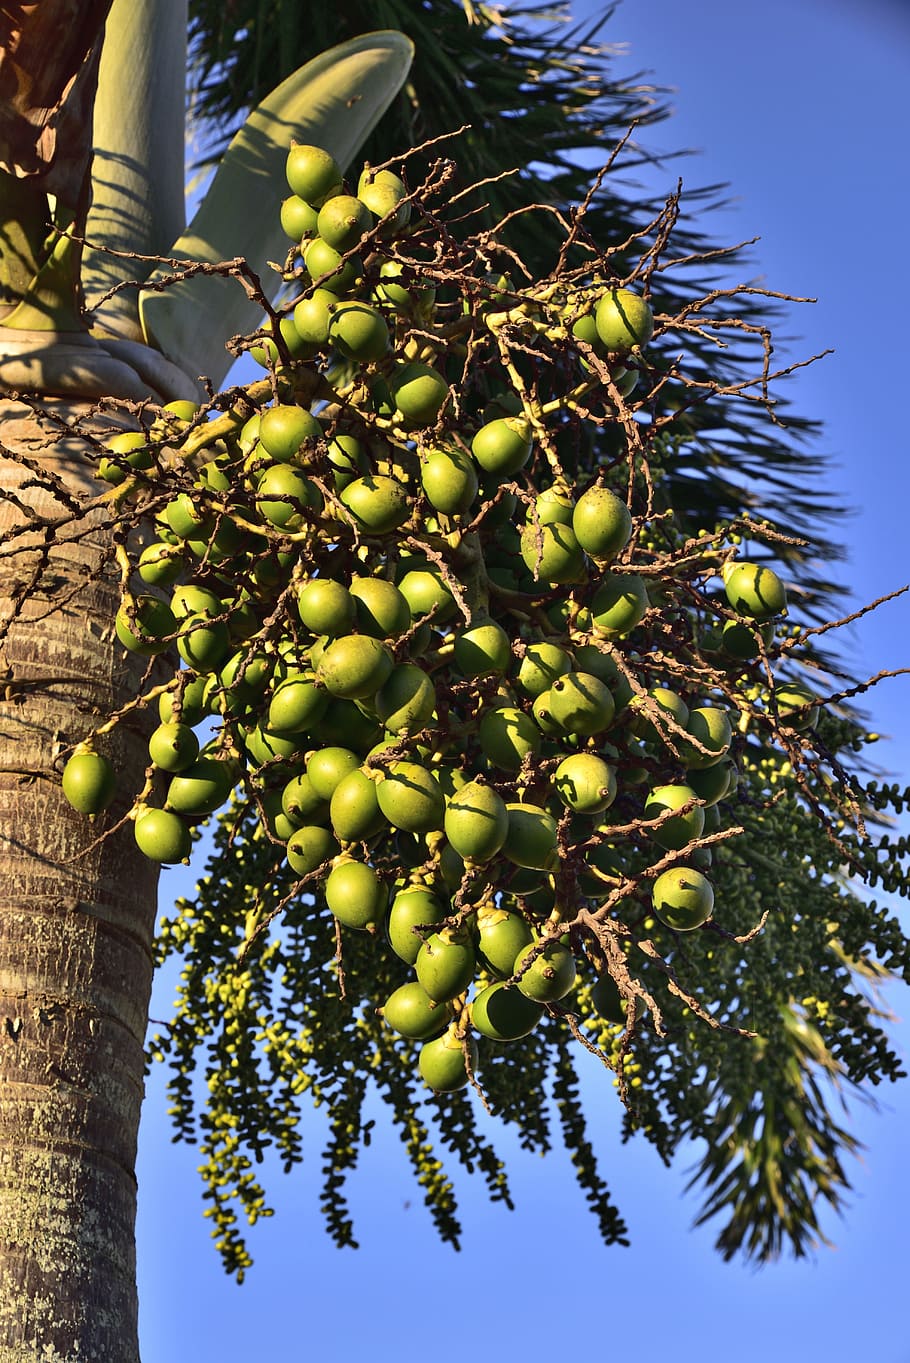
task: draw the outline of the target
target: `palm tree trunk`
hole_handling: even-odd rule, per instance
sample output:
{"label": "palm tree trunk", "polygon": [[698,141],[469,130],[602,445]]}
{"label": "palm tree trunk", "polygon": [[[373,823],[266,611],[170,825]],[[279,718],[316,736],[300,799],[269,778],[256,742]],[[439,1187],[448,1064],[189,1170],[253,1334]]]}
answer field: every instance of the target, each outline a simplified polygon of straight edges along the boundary
{"label": "palm tree trunk", "polygon": [[141,723],[125,722],[105,751],[114,761],[121,779],[115,806],[92,822],[69,809],[59,783],[60,755],[137,692],[142,670],[117,643],[112,622],[120,594],[110,560],[110,527],[84,507],[100,490],[91,477],[93,454],[82,432],[100,426],[91,404],[68,398],[0,401],[0,1255],[0,1362],[135,1363],[138,1358],[134,1230],[136,1195],[134,1166],[144,1069],[143,1047],[151,982],[157,870],[135,848],[130,824],[104,837],[129,807],[148,759]]}

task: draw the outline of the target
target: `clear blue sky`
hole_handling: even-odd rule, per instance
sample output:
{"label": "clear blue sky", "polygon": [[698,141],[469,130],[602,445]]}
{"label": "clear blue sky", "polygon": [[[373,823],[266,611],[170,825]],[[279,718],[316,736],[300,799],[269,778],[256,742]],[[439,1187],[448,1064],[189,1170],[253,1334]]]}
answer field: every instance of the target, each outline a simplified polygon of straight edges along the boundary
{"label": "clear blue sky", "polygon": [[[322,1124],[314,1116],[304,1135],[311,1156],[300,1172],[273,1186],[279,1213],[250,1234],[255,1265],[243,1289],[224,1277],[204,1223],[193,1149],[170,1145],[160,1069],[151,1076],[141,1140],[139,1244],[142,1342],[144,1363],[243,1363],[311,1356],[337,1363],[388,1363],[408,1355],[448,1363],[465,1358],[620,1357],[736,1358],[736,1363],[847,1362],[910,1363],[910,1344],[904,1319],[907,1250],[899,1233],[910,1215],[906,1130],[910,1129],[910,1083],[878,1093],[884,1112],[852,1111],[867,1150],[852,1169],[854,1192],[846,1219],[825,1226],[839,1248],[798,1264],[786,1261],[759,1272],[718,1261],[711,1229],[689,1230],[696,1203],[682,1194],[687,1157],[667,1172],[644,1143],[620,1147],[615,1093],[594,1064],[586,1074],[587,1106],[605,1174],[632,1230],[632,1249],[603,1249],[562,1154],[541,1161],[514,1151],[511,1176],[520,1209],[514,1214],[488,1204],[481,1189],[460,1178],[465,1248],[460,1256],[438,1245],[395,1139],[382,1129],[351,1187],[361,1251],[336,1251],[322,1230],[317,1205]],[[894,0],[625,0],[605,35],[629,46],[617,70],[651,70],[656,81],[676,87],[674,120],[646,135],[664,150],[695,147],[702,155],[667,166],[662,187],[669,193],[679,172],[689,184],[730,181],[735,203],[711,230],[731,241],[759,234],[755,269],[773,289],[817,296],[818,304],[795,312],[790,329],[806,356],[832,346],[836,353],[792,380],[796,411],[825,420],[824,448],[832,455],[830,482],[853,510],[843,529],[856,605],[910,580],[907,421],[902,419],[908,364],[910,178],[907,174],[907,106],[910,87],[910,8]],[[863,624],[850,643],[857,674],[909,663],[910,605],[904,600]],[[878,754],[898,775],[910,772],[909,678],[877,691],[870,704],[876,728],[894,737]],[[167,874],[162,896],[177,893],[188,872]],[[152,1012],[167,1017],[171,990],[163,987]],[[892,991],[895,1009],[910,1014],[908,990]],[[910,1025],[894,1028],[905,1056],[910,1050]]]}

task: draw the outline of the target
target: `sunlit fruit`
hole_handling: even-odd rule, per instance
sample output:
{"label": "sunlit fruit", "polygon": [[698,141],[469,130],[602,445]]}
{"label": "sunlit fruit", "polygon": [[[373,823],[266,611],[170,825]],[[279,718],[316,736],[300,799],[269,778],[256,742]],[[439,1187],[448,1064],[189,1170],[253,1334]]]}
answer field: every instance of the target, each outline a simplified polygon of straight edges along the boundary
{"label": "sunlit fruit", "polygon": [[550,713],[555,721],[567,732],[585,737],[600,733],[609,728],[615,716],[615,705],[612,694],[606,685],[590,673],[570,672],[555,680],[550,689]]}
{"label": "sunlit fruit", "polygon": [[583,493],[575,506],[572,518],[572,526],[579,544],[585,552],[598,559],[607,560],[615,558],[628,543],[632,532],[632,518],[626,503],[608,488],[595,486]]}
{"label": "sunlit fruit", "polygon": [[288,237],[298,242],[315,232],[318,213],[315,208],[297,195],[293,193],[282,201],[279,215],[279,219],[282,229]]}
{"label": "sunlit fruit", "polygon": [[326,828],[318,825],[306,825],[297,829],[288,840],[286,851],[288,863],[298,876],[302,877],[310,875],[339,852],[339,844],[332,832]]}
{"label": "sunlit fruit", "polygon": [[346,294],[352,289],[362,272],[362,263],[357,256],[347,258],[319,236],[315,236],[304,246],[303,259],[306,270],[313,282],[317,287],[340,296]]}
{"label": "sunlit fruit", "polygon": [[416,957],[415,966],[418,981],[429,996],[440,1002],[453,999],[466,990],[473,977],[476,963],[474,950],[468,931],[464,928],[443,928],[438,932],[431,934],[421,946]]}
{"label": "sunlit fruit", "polygon": [[495,856],[503,846],[509,829],[509,818],[505,803],[492,787],[478,781],[468,781],[450,800],[445,814],[444,825],[446,837],[457,852],[466,862],[485,862]]}
{"label": "sunlit fruit", "polygon": [[294,460],[305,443],[317,441],[322,438],[322,429],[317,419],[311,412],[295,404],[280,404],[265,409],[260,415],[259,439],[263,448],[277,462],[286,463]]}
{"label": "sunlit fruit", "polygon": [[515,960],[519,952],[532,941],[531,928],[521,915],[490,904],[479,906],[475,917],[478,940],[478,954],[481,964],[494,974],[505,978],[511,976]]}
{"label": "sunlit fruit", "polygon": [[69,804],[81,814],[94,815],[108,807],[114,796],[116,788],[116,775],[110,761],[90,747],[78,745],[64,767],[62,774],[62,790]]}
{"label": "sunlit fruit", "polygon": [[357,930],[374,932],[382,925],[388,905],[388,892],[377,871],[363,862],[347,858],[336,861],[325,882],[324,891],[326,903],[332,913],[343,925]]}
{"label": "sunlit fruit", "polygon": [[469,1082],[468,1068],[464,1053],[467,1049],[472,1074],[478,1062],[477,1044],[471,1036],[460,1039],[448,1031],[439,1038],[425,1042],[422,1047],[418,1059],[418,1067],[421,1076],[431,1089],[440,1093],[454,1092],[466,1087]]}
{"label": "sunlit fruit", "polygon": [[448,385],[438,371],[426,364],[412,362],[396,367],[389,381],[389,388],[396,405],[396,413],[406,427],[413,428],[432,425],[437,419],[449,392]]}
{"label": "sunlit fruit", "polygon": [[361,760],[357,753],[348,748],[336,745],[328,745],[317,749],[308,756],[306,764],[306,773],[317,796],[323,800],[330,801],[336,788],[344,777],[361,766]]}
{"label": "sunlit fruit", "polygon": [[595,311],[595,322],[597,333],[606,350],[611,353],[627,350],[637,346],[646,345],[653,335],[654,325],[653,313],[647,302],[631,290],[619,288],[607,291],[598,301]]}
{"label": "sunlit fruit", "polygon": [[431,450],[421,464],[421,483],[428,500],[435,510],[451,516],[464,511],[475,501],[479,485],[476,467],[469,456],[455,446]]}
{"label": "sunlit fruit", "polygon": [[353,517],[359,528],[368,534],[385,535],[400,527],[411,515],[411,507],[407,490],[399,481],[389,476],[380,474],[369,474],[351,481],[341,493],[341,500]]}
{"label": "sunlit fruit", "polygon": [[359,699],[373,696],[389,677],[393,667],[392,655],[386,645],[368,635],[343,635],[329,643],[323,652],[316,669],[316,678],[332,695],[352,699]]}
{"label": "sunlit fruit", "polygon": [[[661,847],[670,850],[678,850],[684,847],[692,840],[701,836],[704,828],[705,812],[701,806],[693,804],[685,813],[678,813],[664,819],[659,825],[648,829],[648,835]],[[647,796],[644,808],[645,817],[652,820],[671,811],[681,810],[686,805],[697,799],[696,793],[690,786],[683,784],[668,784],[655,787]]]}
{"label": "sunlit fruit", "polygon": [[544,871],[554,871],[558,865],[558,833],[556,821],[550,813],[536,805],[515,802],[506,804],[508,823],[507,834],[502,846],[503,855],[518,866]]}
{"label": "sunlit fruit", "polygon": [[134,834],[136,843],[142,853],[151,860],[165,864],[170,864],[183,861],[190,855],[192,841],[189,828],[176,813],[146,806],[136,817],[134,823]]}
{"label": "sunlit fruit", "polygon": [[130,651],[145,656],[157,655],[169,646],[168,636],[173,636],[177,629],[177,622],[169,606],[157,597],[142,595],[136,597],[125,598],[118,610],[115,619],[115,631],[122,645]]}
{"label": "sunlit fruit", "polygon": [[517,987],[526,997],[540,1003],[555,1002],[565,997],[574,986],[576,978],[576,967],[574,957],[570,949],[558,941],[550,940],[541,948],[540,943],[533,943],[520,952],[514,967],[514,973],[518,976]]}
{"label": "sunlit fruit", "polygon": [[376,171],[366,167],[358,179],[357,196],[378,219],[389,219],[384,225],[384,235],[394,234],[407,225],[410,217],[410,205],[406,200],[407,191],[400,177],[388,169]]}
{"label": "sunlit fruit", "polygon": [[294,144],[289,151],[285,168],[287,182],[294,194],[313,206],[318,206],[330,196],[339,192],[342,185],[342,172],[334,157],[322,148],[308,144]]}
{"label": "sunlit fruit", "polygon": [[557,521],[544,524],[528,522],[521,531],[520,552],[526,566],[535,578],[549,583],[558,584],[572,583],[579,580],[584,570],[584,555],[571,527]]}
{"label": "sunlit fruit", "polygon": [[171,721],[158,726],[149,738],[149,754],[152,761],[158,768],[170,772],[182,771],[193,763],[199,755],[199,741],[193,729],[185,723]]}
{"label": "sunlit fruit", "polygon": [[680,756],[687,768],[694,769],[708,768],[714,765],[727,753],[732,741],[732,726],[727,712],[716,706],[703,706],[691,709],[685,728],[694,742],[681,741],[679,745]]}
{"label": "sunlit fruit", "polygon": [[553,784],[563,803],[574,812],[587,815],[597,814],[608,808],[617,795],[616,770],[595,753],[579,752],[564,758],[555,770]]}
{"label": "sunlit fruit", "polygon": [[374,577],[354,577],[350,584],[350,593],[354,600],[357,628],[361,632],[382,640],[392,639],[408,630],[411,624],[411,615],[408,602],[396,585],[384,578]]}
{"label": "sunlit fruit", "polygon": [[655,881],[652,888],[652,903],[657,917],[667,926],[676,931],[690,931],[699,927],[711,917],[714,905],[714,892],[712,884],[703,873],[690,867],[674,866],[663,872]]}
{"label": "sunlit fruit", "polygon": [[337,251],[344,253],[356,247],[372,225],[372,217],[366,204],[354,196],[343,194],[336,194],[323,202],[317,217],[316,230],[319,236]]}
{"label": "sunlit fruit", "polygon": [[494,621],[487,621],[457,633],[454,643],[454,659],[459,670],[465,677],[478,677],[493,673],[506,672],[511,661],[511,642],[505,630]]}
{"label": "sunlit fruit", "polygon": [[764,621],[783,612],[787,605],[786,590],[781,580],[773,570],[761,564],[745,561],[738,561],[726,566],[723,573],[725,594],[731,607],[738,613],[758,621]]}
{"label": "sunlit fruit", "polygon": [[298,468],[285,463],[276,463],[265,469],[257,485],[256,505],[261,515],[273,525],[281,529],[293,530],[299,528],[303,521],[303,512],[310,503],[310,482]]}
{"label": "sunlit fruit", "polygon": [[200,817],[216,811],[227,799],[236,779],[230,763],[202,754],[195,762],[173,777],[168,788],[166,804],[170,810],[183,815]]}
{"label": "sunlit fruit", "polygon": [[569,672],[572,666],[572,660],[566,651],[558,645],[545,641],[530,643],[524,653],[517,673],[516,680],[519,687],[529,698],[534,699],[549,689],[557,678]]}
{"label": "sunlit fruit", "polygon": [[378,361],[388,352],[390,345],[389,329],[384,318],[379,310],[363,302],[340,302],[332,315],[330,329],[330,340],[347,357],[358,362]]}
{"label": "sunlit fruit", "polygon": [[501,477],[509,477],[524,467],[530,459],[533,447],[532,428],[526,418],[517,416],[500,418],[487,423],[478,430],[471,443],[471,451],[477,463],[486,473]]}
{"label": "sunlit fruit", "polygon": [[[449,913],[449,906],[434,893],[414,886],[408,886],[397,894],[392,901],[387,922],[387,933],[391,947],[397,956],[408,964],[414,964],[424,940],[432,931],[432,926],[440,922]],[[423,934],[416,931],[418,927],[428,928]]]}
{"label": "sunlit fruit", "polygon": [[415,663],[401,663],[394,667],[387,679],[375,696],[376,711],[388,732],[398,735],[418,732],[427,724],[433,714],[436,703],[436,690],[431,678]]}
{"label": "sunlit fruit", "polygon": [[792,681],[784,681],[775,686],[774,697],[779,717],[786,725],[800,732],[814,727],[818,719],[819,709],[816,696],[810,688],[798,682]]}
{"label": "sunlit fruit", "polygon": [[448,1024],[451,1016],[451,1010],[447,1002],[440,1002],[431,998],[417,981],[411,981],[400,986],[389,995],[381,1010],[385,1022],[399,1034],[413,1040],[423,1040],[439,1035]]}
{"label": "sunlit fruit", "polygon": [[442,828],[445,812],[445,799],[439,784],[429,771],[419,763],[408,761],[397,761],[390,764],[378,787],[378,803],[384,815],[394,827],[415,833],[423,833]]}
{"label": "sunlit fruit", "polygon": [[606,572],[591,602],[591,617],[595,629],[612,638],[625,636],[640,623],[649,607],[649,601],[644,580],[638,574]]}

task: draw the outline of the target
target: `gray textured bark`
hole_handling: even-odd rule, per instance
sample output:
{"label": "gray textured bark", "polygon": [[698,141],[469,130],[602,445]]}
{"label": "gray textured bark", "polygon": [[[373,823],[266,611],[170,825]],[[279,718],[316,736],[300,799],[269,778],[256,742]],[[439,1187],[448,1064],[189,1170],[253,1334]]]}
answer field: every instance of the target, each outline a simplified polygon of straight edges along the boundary
{"label": "gray textured bark", "polygon": [[[134,1166],[144,1067],[143,1045],[150,989],[157,869],[136,850],[130,824],[101,840],[129,806],[148,758],[140,726],[131,722],[106,750],[122,775],[115,806],[92,823],[70,809],[59,786],[60,754],[134,693],[141,674],[113,636],[118,583],[109,561],[110,537],[104,525],[73,510],[98,492],[84,438],[65,429],[88,405],[42,396],[35,403],[0,402],[0,1118],[0,1363],[134,1363],[138,1359],[134,1229],[136,1194]],[[44,527],[57,521],[53,544]]]}

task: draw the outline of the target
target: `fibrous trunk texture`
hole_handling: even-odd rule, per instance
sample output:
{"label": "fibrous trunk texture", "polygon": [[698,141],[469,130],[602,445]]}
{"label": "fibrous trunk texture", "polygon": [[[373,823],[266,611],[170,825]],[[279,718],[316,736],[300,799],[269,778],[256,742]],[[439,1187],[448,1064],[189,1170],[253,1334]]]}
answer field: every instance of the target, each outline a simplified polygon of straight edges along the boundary
{"label": "fibrous trunk texture", "polygon": [[85,404],[43,398],[0,403],[0,1363],[135,1363],[138,1358],[134,1231],[136,1192],[134,1166],[144,1067],[143,1045],[151,986],[156,870],[135,848],[130,823],[104,838],[130,805],[148,759],[140,725],[127,718],[115,739],[98,743],[119,769],[120,783],[115,805],[92,821],[70,809],[60,788],[61,755],[136,692],[142,672],[117,643],[112,624],[119,595],[105,515],[80,510],[99,493],[88,472],[96,456],[81,433],[99,425]]}

